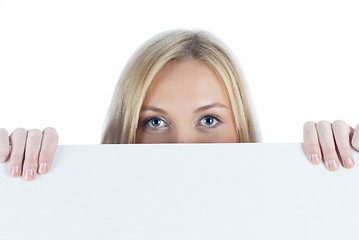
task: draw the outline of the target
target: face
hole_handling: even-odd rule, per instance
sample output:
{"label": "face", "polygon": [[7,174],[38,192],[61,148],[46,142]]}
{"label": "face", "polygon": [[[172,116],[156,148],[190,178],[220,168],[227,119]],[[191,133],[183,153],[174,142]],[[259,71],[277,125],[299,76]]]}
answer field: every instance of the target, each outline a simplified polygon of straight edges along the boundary
{"label": "face", "polygon": [[216,72],[206,65],[197,61],[185,60],[187,61],[174,62],[167,64],[156,76],[151,84],[144,101],[140,114],[140,118],[136,135],[136,143],[206,143],[237,142],[238,138],[233,116],[224,82],[216,73]]}

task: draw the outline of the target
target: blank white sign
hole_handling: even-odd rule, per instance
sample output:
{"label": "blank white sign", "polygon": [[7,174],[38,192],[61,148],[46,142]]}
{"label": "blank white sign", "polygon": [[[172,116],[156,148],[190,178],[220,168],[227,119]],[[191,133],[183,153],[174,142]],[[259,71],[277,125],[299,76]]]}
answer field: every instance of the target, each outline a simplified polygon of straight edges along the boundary
{"label": "blank white sign", "polygon": [[34,181],[28,182],[20,178],[14,179],[9,176],[8,165],[2,166],[0,177],[0,239],[13,240],[28,239],[47,240],[79,239],[96,240],[105,239],[138,240],[149,239],[158,240],[191,239],[196,240],[227,239],[359,239],[359,173],[358,166],[351,170],[341,169],[336,172],[329,172],[323,165],[313,166],[306,158],[301,144],[296,143],[288,144],[199,144],[109,145],[63,145],[59,147],[52,170],[46,175],[36,177]]}

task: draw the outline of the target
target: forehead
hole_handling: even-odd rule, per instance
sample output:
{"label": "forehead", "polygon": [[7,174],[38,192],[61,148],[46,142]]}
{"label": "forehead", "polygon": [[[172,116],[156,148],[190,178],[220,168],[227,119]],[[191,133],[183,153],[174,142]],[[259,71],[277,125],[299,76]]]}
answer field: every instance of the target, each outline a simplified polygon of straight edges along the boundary
{"label": "forehead", "polygon": [[169,63],[161,69],[153,80],[147,93],[144,104],[162,104],[181,101],[183,103],[196,101],[192,104],[210,104],[214,102],[220,102],[224,104],[228,104],[228,100],[227,91],[224,82],[218,74],[209,66],[199,61],[191,60],[184,60],[186,61],[174,62]]}

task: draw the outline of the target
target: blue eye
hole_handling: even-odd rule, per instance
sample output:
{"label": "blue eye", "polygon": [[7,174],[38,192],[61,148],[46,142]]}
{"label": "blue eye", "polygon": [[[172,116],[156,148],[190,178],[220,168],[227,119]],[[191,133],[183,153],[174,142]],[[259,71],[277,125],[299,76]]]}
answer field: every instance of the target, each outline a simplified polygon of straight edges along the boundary
{"label": "blue eye", "polygon": [[221,123],[222,123],[221,119],[219,117],[211,115],[207,115],[203,117],[200,120],[199,126],[200,125],[205,127],[209,127],[211,128],[215,127]]}
{"label": "blue eye", "polygon": [[158,117],[152,117],[150,118],[149,118],[144,121],[144,125],[150,128],[154,128],[155,129],[166,127],[168,125],[166,121]]}

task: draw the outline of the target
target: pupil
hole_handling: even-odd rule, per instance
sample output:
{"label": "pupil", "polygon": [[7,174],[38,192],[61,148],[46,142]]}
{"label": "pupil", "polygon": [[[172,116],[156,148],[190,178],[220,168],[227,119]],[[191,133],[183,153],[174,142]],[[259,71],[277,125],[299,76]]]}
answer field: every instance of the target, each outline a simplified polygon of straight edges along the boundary
{"label": "pupil", "polygon": [[161,120],[158,119],[154,119],[153,121],[153,125],[158,126],[159,125],[159,121]]}
{"label": "pupil", "polygon": [[213,119],[211,118],[206,118],[206,121],[205,119],[206,124],[210,125],[211,124],[213,123]]}

